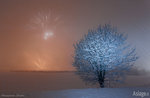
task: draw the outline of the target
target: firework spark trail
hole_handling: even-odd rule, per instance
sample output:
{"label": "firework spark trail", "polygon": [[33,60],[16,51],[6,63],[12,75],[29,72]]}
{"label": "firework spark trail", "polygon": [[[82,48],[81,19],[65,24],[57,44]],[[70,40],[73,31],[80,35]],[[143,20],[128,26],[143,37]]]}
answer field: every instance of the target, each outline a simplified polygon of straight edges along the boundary
{"label": "firework spark trail", "polygon": [[37,65],[35,66],[39,69],[46,69],[43,67],[46,67],[46,61],[41,58],[42,57],[36,57],[38,58],[33,61],[34,65]]}
{"label": "firework spark trail", "polygon": [[27,59],[32,66],[30,66],[31,69],[42,70],[48,69],[47,68],[49,64],[47,61],[49,61],[47,57],[43,55],[39,55],[39,53],[32,53],[24,52],[24,54]]}
{"label": "firework spark trail", "polygon": [[35,15],[31,21],[31,25],[30,26],[32,30],[36,30],[41,32],[43,36],[43,37],[46,41],[48,38],[49,37],[54,35],[54,32],[59,24],[61,23],[60,18],[60,16],[56,16],[53,12],[53,11],[49,10],[49,11],[44,12],[46,11],[41,11],[36,14],[38,15]]}

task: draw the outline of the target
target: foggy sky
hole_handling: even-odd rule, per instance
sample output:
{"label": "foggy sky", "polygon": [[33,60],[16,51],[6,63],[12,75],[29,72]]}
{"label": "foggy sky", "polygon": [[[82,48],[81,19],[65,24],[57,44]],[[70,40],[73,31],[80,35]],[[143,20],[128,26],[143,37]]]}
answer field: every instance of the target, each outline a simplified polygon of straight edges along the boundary
{"label": "foggy sky", "polygon": [[[150,60],[150,47],[149,43],[150,39],[150,27],[149,29],[150,23],[150,1],[148,0],[87,0],[0,0],[0,70],[73,70],[72,63],[73,47],[73,43],[80,39],[83,35],[87,33],[88,29],[97,28],[95,27],[99,24],[111,23],[114,26],[118,27],[120,32],[124,32],[128,34],[129,40],[137,49],[137,53],[140,58],[135,64],[136,68],[150,70],[150,64],[149,66]],[[29,21],[40,11],[50,10],[49,9],[54,11],[56,15],[60,16],[60,24],[56,28],[54,32],[54,36],[50,37],[47,41],[42,39],[41,32],[32,30],[29,26],[33,26]],[[40,61],[41,66],[36,66],[35,63],[39,63]]]}

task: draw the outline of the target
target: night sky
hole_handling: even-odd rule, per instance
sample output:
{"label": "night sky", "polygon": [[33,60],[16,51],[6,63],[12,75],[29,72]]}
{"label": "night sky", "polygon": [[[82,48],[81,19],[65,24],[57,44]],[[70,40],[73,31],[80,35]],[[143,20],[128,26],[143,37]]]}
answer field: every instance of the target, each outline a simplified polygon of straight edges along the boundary
{"label": "night sky", "polygon": [[[150,1],[148,0],[87,0],[0,0],[0,71],[9,70],[75,70],[72,66],[73,47],[73,43],[80,39],[83,35],[87,33],[88,29],[97,28],[98,24],[102,24],[109,23],[118,28],[119,31],[128,34],[129,40],[130,43],[137,48],[137,53],[140,58],[134,65],[139,69],[145,69],[150,71],[150,44]],[[42,23],[38,22],[37,18],[41,19],[39,13],[41,13],[40,15],[48,15],[50,12],[52,16],[48,21],[48,29],[50,33],[45,33],[47,32],[41,30]]]}

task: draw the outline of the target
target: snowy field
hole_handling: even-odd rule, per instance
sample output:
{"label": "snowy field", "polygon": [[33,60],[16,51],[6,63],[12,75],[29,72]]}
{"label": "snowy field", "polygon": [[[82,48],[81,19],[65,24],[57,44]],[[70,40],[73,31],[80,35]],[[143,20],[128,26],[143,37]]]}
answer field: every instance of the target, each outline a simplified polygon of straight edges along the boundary
{"label": "snowy field", "polygon": [[29,98],[150,98],[150,89],[148,88],[101,88],[103,89],[99,88],[95,89],[90,88],[92,89],[74,89],[70,90],[56,91],[42,92],[29,94],[25,95]]}

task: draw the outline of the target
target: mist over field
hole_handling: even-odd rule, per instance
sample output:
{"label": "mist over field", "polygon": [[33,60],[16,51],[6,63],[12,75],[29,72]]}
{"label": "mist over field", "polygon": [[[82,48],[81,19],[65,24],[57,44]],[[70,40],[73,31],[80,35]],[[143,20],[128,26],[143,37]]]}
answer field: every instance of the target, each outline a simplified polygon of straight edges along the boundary
{"label": "mist over field", "polygon": [[[55,72],[1,72],[0,75],[1,78],[0,79],[1,84],[0,91],[3,92],[28,92],[45,91],[49,91],[62,90],[71,89],[96,88],[99,86],[97,85],[98,86],[87,85],[81,80],[79,76],[78,76],[73,72],[57,72],[53,71]],[[114,85],[114,88],[119,87],[150,87],[150,74],[143,74],[145,75],[134,73],[129,74],[131,75],[127,75],[125,82],[126,83]],[[145,80],[147,81],[144,81]]]}

